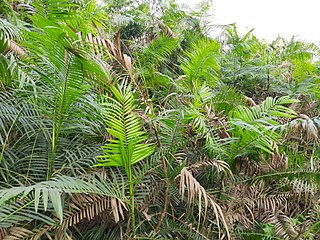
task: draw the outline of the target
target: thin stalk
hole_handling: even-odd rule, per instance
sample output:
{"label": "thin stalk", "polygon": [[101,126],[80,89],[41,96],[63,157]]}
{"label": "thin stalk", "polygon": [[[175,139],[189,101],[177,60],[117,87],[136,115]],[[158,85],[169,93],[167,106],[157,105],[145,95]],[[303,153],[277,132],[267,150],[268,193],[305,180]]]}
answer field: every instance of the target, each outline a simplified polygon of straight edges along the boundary
{"label": "thin stalk", "polygon": [[62,112],[61,110],[59,114],[60,118],[57,124],[53,123],[52,132],[52,147],[51,156],[50,156],[48,169],[47,180],[48,180],[52,177],[53,173],[54,162],[55,160],[57,147],[58,139],[63,121],[64,119]]}
{"label": "thin stalk", "polygon": [[36,145],[39,135],[39,132],[38,132],[34,141],[30,157],[28,167],[27,173],[26,175],[26,179],[30,178],[29,177],[29,173],[31,168],[31,163],[33,158],[34,152]]}
{"label": "thin stalk", "polygon": [[51,156],[50,156],[48,169],[47,180],[48,180],[52,177],[53,173],[53,168],[56,155],[56,146],[58,142],[58,139],[62,124],[64,120],[64,115],[66,111],[64,108],[64,104],[66,96],[66,91],[68,87],[68,77],[70,69],[70,62],[68,62],[68,54],[66,50],[65,53],[64,59],[66,64],[66,68],[64,76],[64,80],[60,102],[58,114],[59,118],[57,124],[53,123],[52,144],[52,149]]}
{"label": "thin stalk", "polygon": [[22,110],[20,110],[13,122],[10,127],[6,135],[6,137],[1,151],[0,158],[0,164],[2,161],[4,152],[7,144],[9,140],[9,136],[13,128],[13,127],[17,121],[20,116],[20,115],[22,112]]}
{"label": "thin stalk", "polygon": [[47,176],[47,180],[49,180],[52,176],[53,172],[53,168],[55,159],[56,151],[56,146],[58,141],[59,131],[59,127],[57,127],[56,129],[55,124],[53,124],[52,137],[52,147],[51,154],[49,158],[48,169]]}
{"label": "thin stalk", "polygon": [[20,207],[14,211],[4,217],[0,219],[0,223],[4,221],[10,217],[17,213],[24,208],[28,206],[32,203],[36,201],[34,200],[31,201],[24,205]]}
{"label": "thin stalk", "polygon": [[159,230],[167,213],[168,202],[169,192],[169,181],[168,174],[165,157],[164,156],[161,147],[162,146],[161,142],[157,128],[158,127],[154,125],[154,129],[158,144],[158,145],[160,149],[161,156],[163,168],[165,176],[165,182],[166,186],[165,197],[164,205],[162,214],[161,215],[160,220],[157,225],[154,231],[154,233],[157,233]]}
{"label": "thin stalk", "polygon": [[55,138],[56,140],[56,135],[55,126],[53,122],[52,133],[52,137],[51,154],[49,156],[48,166],[47,179],[45,180],[49,180],[51,178],[53,170],[54,157],[56,143]]}
{"label": "thin stalk", "polygon": [[134,188],[132,178],[132,172],[131,165],[128,170],[129,170],[128,173],[129,186],[130,200],[130,219],[132,231],[133,236],[134,238],[136,234],[135,219],[135,209],[134,205],[135,201],[134,192]]}

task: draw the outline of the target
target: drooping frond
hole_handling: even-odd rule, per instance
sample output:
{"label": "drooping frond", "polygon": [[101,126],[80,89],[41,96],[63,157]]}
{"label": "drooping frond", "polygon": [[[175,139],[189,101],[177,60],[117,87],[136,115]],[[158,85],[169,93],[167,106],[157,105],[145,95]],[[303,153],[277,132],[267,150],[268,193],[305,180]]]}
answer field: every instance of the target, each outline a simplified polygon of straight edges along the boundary
{"label": "drooping frond", "polygon": [[[63,238],[64,234],[64,229],[67,229],[77,224],[80,224],[91,221],[95,218],[99,217],[99,215],[112,213],[115,222],[117,222],[124,217],[124,211],[126,208],[122,201],[113,198],[91,194],[90,195],[84,194],[74,194],[71,198],[68,208],[64,210],[63,214],[64,216],[61,224],[59,225],[56,224],[56,219],[53,219],[53,221],[44,225],[37,229],[37,228],[31,230],[21,227],[12,227],[3,235],[7,238],[4,239],[20,239],[24,238],[29,239],[38,239],[45,235],[49,234],[52,230],[56,232],[58,238]],[[30,218],[33,215],[29,214]],[[39,216],[41,215],[37,213]]]}
{"label": "drooping frond", "polygon": [[[54,212],[62,224],[63,220],[63,201],[62,194],[73,194],[77,193],[94,194],[114,198],[121,202],[125,198],[123,197],[121,187],[115,185],[99,174],[95,174],[95,175],[82,178],[69,177],[65,176],[58,176],[51,180],[38,183],[34,185],[28,186],[15,187],[7,189],[0,189],[0,204],[2,207],[0,211],[2,216],[0,222],[0,226],[7,227],[18,221],[27,220],[31,218],[26,215],[19,215],[20,211],[27,207],[31,213],[34,212],[34,216],[36,216],[38,212],[50,210]],[[119,213],[115,212],[114,211],[116,219],[119,219]],[[17,204],[22,204],[21,208],[15,205]],[[29,205],[33,206],[33,209],[28,207]],[[21,200],[16,202],[15,202],[17,198]],[[13,206],[11,203],[13,200]]]}
{"label": "drooping frond", "polygon": [[0,18],[0,36],[2,36],[6,38],[8,40],[19,39],[21,34],[20,28],[16,26],[9,22],[5,19]]}
{"label": "drooping frond", "polygon": [[[220,233],[220,220],[222,225],[225,229],[227,233],[229,239],[230,238],[228,228],[224,215],[220,206],[216,202],[213,197],[209,195],[206,191],[187,169],[188,168],[182,168],[181,173],[176,177],[180,179],[180,192],[183,200],[186,189],[188,192],[188,204],[192,205],[196,200],[198,203],[198,221],[200,225],[201,215],[204,210],[203,219],[206,219],[207,215],[207,211],[210,207],[214,213],[219,231]],[[202,209],[202,198],[204,201],[203,211]]]}

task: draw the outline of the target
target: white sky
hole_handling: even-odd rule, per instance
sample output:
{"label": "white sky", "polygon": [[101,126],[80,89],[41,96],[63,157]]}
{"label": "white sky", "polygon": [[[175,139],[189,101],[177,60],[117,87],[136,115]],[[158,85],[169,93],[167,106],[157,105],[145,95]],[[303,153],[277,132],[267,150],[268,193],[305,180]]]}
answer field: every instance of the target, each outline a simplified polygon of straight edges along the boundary
{"label": "white sky", "polygon": [[[315,42],[319,44],[320,40],[320,0],[238,0],[213,0],[212,9],[210,13],[214,15],[211,17],[214,24],[224,24],[237,23],[238,31],[242,34],[253,28],[255,29],[254,34],[260,38],[264,38],[268,41],[272,41],[279,35],[288,39],[290,39],[294,34],[299,39]],[[201,0],[177,0],[178,3],[182,4],[195,5],[201,2]]]}

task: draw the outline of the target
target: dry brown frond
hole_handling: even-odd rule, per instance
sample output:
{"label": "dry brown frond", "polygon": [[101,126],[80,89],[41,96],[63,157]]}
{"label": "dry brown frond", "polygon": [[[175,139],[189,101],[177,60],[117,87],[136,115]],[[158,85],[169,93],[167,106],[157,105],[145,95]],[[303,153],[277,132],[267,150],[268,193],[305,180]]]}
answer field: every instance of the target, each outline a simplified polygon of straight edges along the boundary
{"label": "dry brown frond", "polygon": [[199,161],[187,167],[188,170],[194,170],[198,169],[202,167],[213,166],[217,169],[218,172],[223,172],[230,176],[232,176],[232,172],[230,169],[230,168],[229,164],[224,161],[220,160],[206,160],[204,161]]}
{"label": "dry brown frond", "polygon": [[228,131],[228,128],[227,119],[224,117],[210,116],[210,126],[216,131],[219,136],[220,139],[229,138],[231,137]]}
{"label": "dry brown frond", "polygon": [[295,112],[309,116],[313,116],[316,114],[318,106],[319,106],[319,101],[312,100],[312,99],[307,96],[303,94],[301,94],[298,96],[298,100],[300,100],[300,102],[292,103],[290,106],[290,108],[294,110]]}
{"label": "dry brown frond", "polygon": [[220,206],[216,202],[213,197],[209,195],[206,191],[187,169],[185,166],[181,171],[177,178],[180,178],[180,192],[183,200],[186,190],[188,191],[188,204],[191,205],[197,200],[198,204],[198,223],[200,224],[202,214],[202,199],[204,202],[204,207],[203,205],[204,210],[203,219],[206,219],[207,210],[210,205],[216,217],[218,229],[219,229],[219,237],[221,229],[220,226],[220,220],[227,233],[228,239],[230,239],[228,228],[224,215]]}
{"label": "dry brown frond", "polygon": [[[225,215],[228,223],[229,224],[239,223],[248,230],[254,230],[256,220],[265,223],[277,224],[277,235],[284,239],[292,239],[307,230],[307,227],[313,225],[309,220],[308,224],[299,230],[295,226],[291,224],[292,220],[304,212],[308,209],[315,211],[317,205],[317,198],[315,194],[317,190],[316,186],[300,179],[288,180],[290,179],[283,179],[266,184],[263,180],[249,186],[245,184],[239,184],[236,186],[231,188],[229,195],[232,199],[227,203]],[[283,189],[287,189],[286,193]]]}
{"label": "dry brown frond", "polygon": [[4,228],[0,228],[0,240],[3,240],[4,238],[7,234],[6,230]]}
{"label": "dry brown frond", "polygon": [[174,33],[171,29],[170,27],[169,27],[165,24],[159,19],[157,19],[157,22],[160,29],[169,37],[174,37]]}
{"label": "dry brown frond", "polygon": [[[130,57],[122,52],[120,44],[120,30],[119,28],[116,41],[118,43],[114,44],[111,40],[103,38],[99,36],[94,36],[90,33],[85,36],[85,41],[92,44],[90,48],[91,52],[96,55],[100,60],[102,56],[110,56],[117,60],[112,64],[114,65],[119,65],[124,69],[125,69],[129,76],[131,81],[134,81],[134,79],[132,61]],[[82,38],[81,33],[77,33],[80,41]]]}
{"label": "dry brown frond", "polygon": [[29,235],[33,233],[29,230],[21,227],[14,227],[10,228],[8,232],[10,232],[2,239],[5,240],[19,240],[24,239],[29,236]]}
{"label": "dry brown frond", "polygon": [[285,179],[284,178],[283,183],[289,186],[291,186],[292,190],[291,188],[292,196],[293,194],[296,200],[297,201],[301,201],[305,203],[305,205],[307,205],[311,204],[314,199],[313,199],[315,196],[317,192],[317,186],[314,184],[313,184],[301,179],[295,179],[293,180]]}
{"label": "dry brown frond", "polygon": [[290,62],[286,61],[276,67],[279,69],[282,68],[286,68],[292,65]]}
{"label": "dry brown frond", "polygon": [[[67,225],[71,226],[77,223],[77,219],[83,220],[85,218],[90,221],[94,217],[104,211],[111,209],[115,222],[119,222],[120,218],[124,218],[123,212],[127,209],[124,203],[119,200],[113,198],[107,197],[103,197],[96,195],[76,194],[71,197],[70,210],[69,220],[64,220],[69,223]],[[72,212],[75,208],[76,212]]]}
{"label": "dry brown frond", "polygon": [[269,162],[268,164],[270,169],[277,170],[287,170],[288,166],[288,160],[286,155],[284,154],[280,154],[279,150],[277,145],[275,143],[274,148],[274,152],[270,157]]}
{"label": "dry brown frond", "polygon": [[268,168],[265,164],[261,163],[259,163],[256,161],[249,159],[251,158],[246,157],[241,160],[241,166],[239,166],[239,173],[240,171],[241,175],[248,176],[256,176],[265,174],[268,170]]}
{"label": "dry brown frond", "polygon": [[[113,216],[113,222],[119,222],[120,218],[124,219],[124,211],[127,209],[124,203],[119,200],[112,198],[103,196],[82,194],[76,194],[71,196],[69,205],[69,209],[64,211],[64,218],[61,225],[44,225],[39,229],[35,229],[31,231],[27,229],[20,227],[11,227],[6,234],[5,230],[0,232],[4,236],[3,240],[14,240],[31,239],[36,240],[41,239],[42,235],[46,235],[48,240],[50,237],[49,232],[53,230],[56,236],[60,239],[68,238],[65,234],[69,227],[78,224],[82,222],[89,222],[100,215],[107,212],[111,212]],[[55,219],[57,218],[53,216]],[[70,235],[69,239],[71,239]]]}
{"label": "dry brown frond", "polygon": [[8,43],[7,48],[5,52],[5,54],[9,52],[13,52],[15,55],[22,56],[25,54],[25,50],[12,40],[9,40]]}
{"label": "dry brown frond", "polygon": [[274,151],[272,155],[267,159],[260,157],[260,159],[258,162],[251,159],[247,157],[244,157],[241,161],[241,166],[237,166],[240,168],[239,171],[242,175],[247,176],[253,177],[254,176],[263,175],[268,173],[272,170],[277,171],[282,170],[286,170],[288,167],[288,160],[286,154],[281,154],[278,149],[278,145],[274,145]]}
{"label": "dry brown frond", "polygon": [[290,218],[285,215],[281,214],[275,214],[271,216],[273,217],[268,218],[268,223],[269,223],[275,226],[275,233],[279,236],[286,240],[287,239],[295,239],[298,237],[299,233],[294,225],[290,222]]}
{"label": "dry brown frond", "polygon": [[250,106],[256,106],[257,105],[252,98],[245,96],[244,95],[246,103]]}
{"label": "dry brown frond", "polygon": [[[304,130],[306,131],[307,135],[307,139],[310,140],[315,140],[318,144],[319,142],[319,134],[317,126],[314,123],[307,115],[301,114],[298,117],[299,123],[296,124],[296,127],[300,127]],[[297,120],[296,121],[297,123]]]}

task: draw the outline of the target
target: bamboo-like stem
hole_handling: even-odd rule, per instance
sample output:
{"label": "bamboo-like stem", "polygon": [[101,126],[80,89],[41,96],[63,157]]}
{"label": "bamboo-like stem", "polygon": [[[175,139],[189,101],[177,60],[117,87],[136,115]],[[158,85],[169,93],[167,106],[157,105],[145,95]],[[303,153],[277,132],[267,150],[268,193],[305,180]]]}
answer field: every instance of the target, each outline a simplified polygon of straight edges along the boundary
{"label": "bamboo-like stem", "polygon": [[166,189],[165,194],[165,198],[163,210],[159,221],[154,231],[154,233],[157,233],[159,230],[161,226],[165,216],[167,212],[168,203],[169,189],[169,181],[168,174],[167,170],[166,161],[162,152],[161,147],[162,146],[161,141],[159,137],[158,131],[156,126],[154,126],[154,129],[158,144],[159,148],[160,148],[162,163],[165,176]]}
{"label": "bamboo-like stem", "polygon": [[135,220],[135,208],[134,204],[135,204],[134,190],[134,186],[132,180],[132,172],[131,165],[128,170],[129,170],[128,173],[129,186],[130,202],[130,216],[131,228],[133,237],[135,237],[136,233]]}

